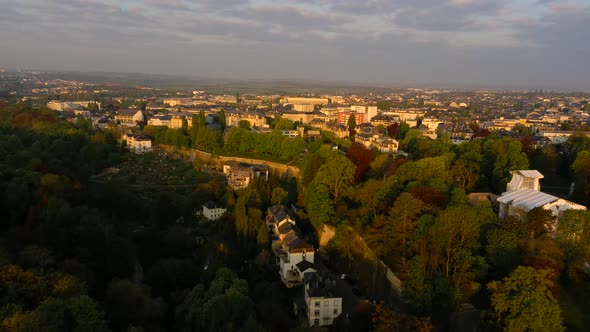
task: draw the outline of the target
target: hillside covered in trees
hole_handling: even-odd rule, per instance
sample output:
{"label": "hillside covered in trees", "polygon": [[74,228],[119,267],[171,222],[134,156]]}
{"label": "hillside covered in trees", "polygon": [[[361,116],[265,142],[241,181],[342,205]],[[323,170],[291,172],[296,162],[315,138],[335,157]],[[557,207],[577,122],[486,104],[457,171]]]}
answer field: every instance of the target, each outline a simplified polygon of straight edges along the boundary
{"label": "hillside covered in trees", "polygon": [[[82,119],[74,124],[61,120],[57,113],[24,104],[0,104],[0,228],[0,325],[6,331],[167,331],[286,331],[299,325],[292,313],[293,296],[301,290],[284,288],[273,268],[263,217],[267,207],[281,202],[295,207],[297,223],[312,241],[328,225],[336,230],[335,238],[319,252],[334,271],[353,276],[370,299],[381,299],[370,291],[375,280],[362,269],[366,253],[361,250],[358,239],[402,280],[403,291],[399,301],[383,301],[371,309],[373,320],[364,329],[412,331],[458,330],[466,306],[479,311],[477,324],[485,331],[585,331],[590,325],[589,304],[590,213],[585,211],[567,211],[557,219],[542,208],[500,220],[491,204],[470,202],[468,194],[474,192],[502,193],[513,169],[537,169],[545,175],[545,182],[555,186],[576,182],[571,200],[588,205],[590,138],[574,135],[565,144],[535,148],[526,138],[518,140],[492,133],[457,146],[442,132],[434,141],[400,123],[401,130],[389,130],[409,156],[396,158],[323,133],[321,141],[311,143],[273,133],[255,133],[246,128],[235,127],[225,132],[205,126],[200,115],[193,118],[193,127],[170,130],[149,126],[142,129],[160,143],[233,153],[246,153],[284,161],[300,159],[300,179],[284,182],[271,176],[270,181],[254,181],[249,188],[233,191],[212,175],[201,173],[185,161],[159,153],[133,157],[118,144],[116,131],[97,131]],[[225,203],[230,213],[212,224],[194,214],[208,200]],[[112,166],[122,171],[108,178],[93,176]]]}
{"label": "hillside covered in trees", "polygon": [[[0,326],[5,331],[221,331],[225,330],[246,331],[287,330],[296,325],[290,313],[291,297],[270,268],[270,255],[265,249],[268,238],[256,239],[257,229],[252,240],[234,227],[233,212],[214,224],[194,215],[208,200],[225,200],[225,189],[215,178],[198,172],[186,162],[157,154],[134,157],[120,147],[115,131],[95,131],[83,119],[74,124],[61,120],[54,111],[33,109],[28,104],[0,104],[0,113],[0,212]],[[94,175],[113,165],[121,168],[117,176],[94,179]],[[150,184],[146,174],[166,165],[165,174]],[[259,220],[263,211],[262,202],[237,198],[237,206],[257,204]],[[256,198],[269,203],[273,189],[269,187],[268,196]],[[280,191],[275,190],[276,199],[285,199]],[[265,314],[271,307],[273,316]],[[249,210],[251,218],[257,212]]]}

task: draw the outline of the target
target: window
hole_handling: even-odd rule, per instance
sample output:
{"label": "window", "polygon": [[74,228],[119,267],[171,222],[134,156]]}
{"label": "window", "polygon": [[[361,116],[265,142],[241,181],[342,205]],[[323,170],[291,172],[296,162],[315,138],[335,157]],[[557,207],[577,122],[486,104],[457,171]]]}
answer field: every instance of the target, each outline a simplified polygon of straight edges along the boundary
{"label": "window", "polygon": [[314,321],[313,326],[318,326],[320,325],[320,321],[319,318],[316,318]]}
{"label": "window", "polygon": [[334,306],[338,306],[338,300],[334,300]]}
{"label": "window", "polygon": [[320,314],[320,310],[315,310],[314,312],[314,316],[319,316]]}
{"label": "window", "polygon": [[329,306],[329,300],[325,300],[324,302],[324,306],[327,307]]}
{"label": "window", "polygon": [[338,309],[334,308],[336,309],[333,309],[333,314],[336,315],[338,314]]}
{"label": "window", "polygon": [[315,301],[315,305],[316,307],[320,307],[321,306],[320,301]]}

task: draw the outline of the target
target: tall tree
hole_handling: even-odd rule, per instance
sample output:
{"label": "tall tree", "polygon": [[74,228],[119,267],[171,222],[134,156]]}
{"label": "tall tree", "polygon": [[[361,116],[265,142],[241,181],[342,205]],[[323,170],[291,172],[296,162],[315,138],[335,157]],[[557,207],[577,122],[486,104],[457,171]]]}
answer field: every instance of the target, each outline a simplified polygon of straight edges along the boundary
{"label": "tall tree", "polygon": [[576,158],[572,166],[574,172],[574,176],[576,180],[575,185],[575,193],[578,199],[584,204],[590,204],[590,151],[584,150],[578,153]]}
{"label": "tall tree", "polygon": [[401,267],[405,269],[408,248],[410,240],[413,236],[414,228],[414,219],[421,213],[425,206],[423,202],[415,198],[410,193],[402,193],[396,200],[390,211],[389,217],[386,222],[384,229],[385,245],[387,247],[396,248],[395,256],[400,258]]}
{"label": "tall tree", "polygon": [[495,281],[488,284],[491,295],[492,306],[502,327],[507,331],[513,332],[538,331],[564,331],[560,308],[558,303],[551,293],[550,288],[552,284],[549,276],[553,273],[549,270],[538,270],[534,268],[520,266],[507,277],[500,281]]}
{"label": "tall tree", "polygon": [[354,163],[356,167],[355,171],[354,178],[355,183],[359,183],[365,173],[369,167],[373,158],[373,153],[369,150],[362,144],[356,142],[351,144],[347,151],[346,156]]}
{"label": "tall tree", "polygon": [[356,118],[355,113],[350,113],[347,124],[350,136],[354,136],[354,135],[356,128],[357,123],[356,122]]}
{"label": "tall tree", "polygon": [[223,133],[224,129],[225,131],[226,125],[226,119],[225,110],[221,109],[218,114],[219,116],[219,124]]}
{"label": "tall tree", "polygon": [[316,181],[320,184],[326,185],[330,191],[335,201],[337,201],[343,192],[354,180],[354,173],[356,168],[354,164],[344,156],[340,154],[335,154],[334,157],[330,158],[325,164],[320,167],[315,177]]}

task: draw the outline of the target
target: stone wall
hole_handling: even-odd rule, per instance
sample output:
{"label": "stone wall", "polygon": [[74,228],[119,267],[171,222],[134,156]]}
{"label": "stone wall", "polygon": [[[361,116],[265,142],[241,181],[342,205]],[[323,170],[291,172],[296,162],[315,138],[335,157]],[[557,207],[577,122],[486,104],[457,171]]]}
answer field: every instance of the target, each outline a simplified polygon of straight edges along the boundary
{"label": "stone wall", "polygon": [[298,167],[280,163],[257,159],[237,157],[213,155],[210,153],[203,151],[194,149],[182,148],[177,148],[169,146],[161,145],[159,147],[168,152],[175,153],[180,155],[194,163],[196,162],[201,163],[205,166],[221,171],[224,164],[231,161],[236,162],[240,162],[252,164],[265,165],[269,167],[273,175],[286,179],[297,178],[299,177],[300,170]]}

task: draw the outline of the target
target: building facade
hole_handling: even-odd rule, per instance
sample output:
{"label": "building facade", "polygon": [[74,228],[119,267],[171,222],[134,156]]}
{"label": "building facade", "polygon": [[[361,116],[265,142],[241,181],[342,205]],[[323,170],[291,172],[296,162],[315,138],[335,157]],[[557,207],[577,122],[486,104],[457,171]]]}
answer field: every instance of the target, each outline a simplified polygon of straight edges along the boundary
{"label": "building facade", "polygon": [[336,288],[336,280],[323,275],[318,272],[309,272],[304,274],[304,296],[308,323],[310,327],[328,326],[333,324],[335,319],[342,313],[342,297],[337,295]]}
{"label": "building facade", "polygon": [[305,273],[316,271],[314,263],[314,259],[315,251],[313,246],[304,239],[294,220],[292,220],[283,205],[278,204],[268,208],[266,222],[269,232],[273,233],[272,249],[281,279],[288,288],[302,284]]}
{"label": "building facade", "polygon": [[211,202],[211,201],[206,203],[203,207],[203,216],[209,220],[213,221],[218,219],[222,216],[227,212],[227,209],[221,207],[214,202]]}
{"label": "building facade", "polygon": [[586,207],[546,193],[541,191],[540,181],[544,176],[536,170],[518,170],[511,172],[512,176],[511,180],[507,185],[507,191],[503,193],[497,200],[499,204],[499,217],[504,218],[508,216],[515,216],[526,213],[535,208],[540,207],[550,211],[557,219],[564,211],[572,209],[577,210],[586,210]]}

